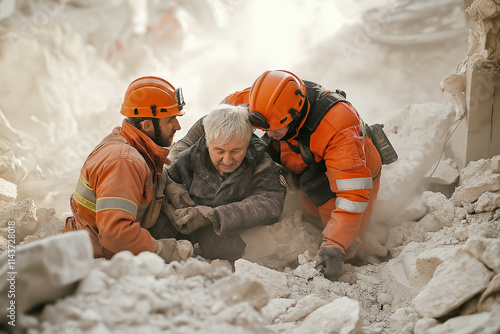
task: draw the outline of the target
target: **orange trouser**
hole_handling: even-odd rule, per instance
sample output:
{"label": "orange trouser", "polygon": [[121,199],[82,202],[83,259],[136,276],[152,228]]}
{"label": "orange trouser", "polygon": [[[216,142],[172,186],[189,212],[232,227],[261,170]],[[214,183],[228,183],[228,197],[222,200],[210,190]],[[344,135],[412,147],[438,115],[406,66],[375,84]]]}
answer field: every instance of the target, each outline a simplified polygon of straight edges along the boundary
{"label": "orange trouser", "polygon": [[[335,204],[336,198],[332,198],[320,206],[319,207],[315,205],[304,195],[302,195],[300,200],[302,205],[307,212],[312,215],[316,217],[320,217],[323,223],[324,227],[326,227],[330,221],[332,213],[332,211],[336,208]],[[373,210],[373,205],[377,198],[380,182],[380,174],[373,182],[373,187],[369,203],[362,215],[360,225],[356,235],[361,241],[364,234],[365,228],[368,223]],[[343,245],[339,243],[338,244],[343,251],[351,245]],[[332,240],[337,240],[336,236],[327,236]],[[352,240],[356,240],[355,236],[349,236]]]}

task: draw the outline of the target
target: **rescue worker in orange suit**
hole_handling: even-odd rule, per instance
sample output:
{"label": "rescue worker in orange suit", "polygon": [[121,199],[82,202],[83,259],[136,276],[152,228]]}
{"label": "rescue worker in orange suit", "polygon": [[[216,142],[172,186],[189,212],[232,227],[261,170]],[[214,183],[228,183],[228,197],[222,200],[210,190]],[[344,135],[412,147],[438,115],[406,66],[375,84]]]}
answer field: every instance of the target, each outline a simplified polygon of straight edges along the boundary
{"label": "rescue worker in orange suit", "polygon": [[[254,126],[265,131],[263,138],[268,144],[268,149],[274,160],[282,164],[298,182],[302,193],[301,202],[308,212],[321,218],[324,226],[322,244],[316,256],[317,265],[328,279],[336,281],[343,271],[343,261],[354,256],[359,248],[365,227],[369,220],[378,193],[381,169],[381,158],[371,139],[363,133],[365,126],[354,107],[346,100],[342,91],[332,92],[313,82],[303,81],[291,72],[279,70],[265,72],[259,76],[252,86],[228,96],[223,103],[238,105],[248,105],[250,120]],[[193,143],[191,138],[199,132],[195,125],[182,140],[187,147]]]}
{"label": "rescue worker in orange suit", "polygon": [[166,176],[163,165],[169,163],[167,157],[175,132],[181,129],[177,117],[185,114],[182,110],[185,105],[180,88],[176,89],[167,81],[159,77],[148,76],[135,79],[127,89],[121,109],[121,114],[127,117],[123,122],[121,127],[116,127],[88,156],[82,168],[76,189],[69,200],[73,216],[67,218],[64,231],[86,230],[90,234],[95,258],[103,257],[109,259],[116,253],[126,250],[136,254],[146,251],[155,252],[167,262],[184,260],[193,254],[193,245],[187,240],[176,241],[172,238],[156,240],[148,230],[157,222],[163,202]]}

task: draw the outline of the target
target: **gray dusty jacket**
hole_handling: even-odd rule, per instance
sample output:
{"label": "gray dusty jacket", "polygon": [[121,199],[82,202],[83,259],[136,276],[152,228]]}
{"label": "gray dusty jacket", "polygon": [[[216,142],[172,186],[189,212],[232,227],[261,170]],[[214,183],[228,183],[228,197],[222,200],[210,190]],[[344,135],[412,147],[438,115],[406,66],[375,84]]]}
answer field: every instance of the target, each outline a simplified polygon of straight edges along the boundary
{"label": "gray dusty jacket", "polygon": [[246,156],[239,168],[223,177],[219,173],[213,165],[210,159],[205,137],[201,137],[196,144],[181,153],[178,158],[169,168],[169,174],[173,181],[184,184],[188,190],[194,202],[198,205],[213,206],[217,222],[214,225],[214,231],[219,235],[239,232],[246,229],[260,225],[269,225],[277,222],[282,212],[287,187],[282,183],[284,170],[281,166],[274,162],[266,152],[266,145],[254,134],[248,147]]}

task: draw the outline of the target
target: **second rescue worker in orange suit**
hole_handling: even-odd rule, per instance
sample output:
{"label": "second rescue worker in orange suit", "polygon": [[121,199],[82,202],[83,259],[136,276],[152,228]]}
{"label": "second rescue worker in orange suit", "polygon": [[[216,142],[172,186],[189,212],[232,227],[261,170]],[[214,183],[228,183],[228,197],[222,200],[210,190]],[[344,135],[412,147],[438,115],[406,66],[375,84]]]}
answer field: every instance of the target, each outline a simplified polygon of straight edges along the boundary
{"label": "second rescue worker in orange suit", "polygon": [[301,80],[294,74],[286,71],[278,70],[264,72],[251,87],[228,96],[224,102],[230,104],[249,104],[249,118],[254,126],[265,131],[271,152],[284,167],[298,177],[301,188],[305,195],[301,200],[306,209],[313,215],[320,216],[324,224],[323,241],[316,257],[317,263],[325,267],[324,276],[335,281],[343,272],[343,260],[353,256],[360,242],[369,219],[378,193],[381,169],[381,158],[371,139],[363,134],[363,123],[354,107],[338,92],[331,92],[315,83]]}

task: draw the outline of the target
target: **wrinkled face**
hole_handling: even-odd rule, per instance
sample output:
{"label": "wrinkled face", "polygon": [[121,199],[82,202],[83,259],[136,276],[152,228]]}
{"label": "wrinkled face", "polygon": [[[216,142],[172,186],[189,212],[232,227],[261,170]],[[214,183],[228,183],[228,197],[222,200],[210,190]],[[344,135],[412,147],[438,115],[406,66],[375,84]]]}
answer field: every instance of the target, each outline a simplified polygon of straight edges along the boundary
{"label": "wrinkled face", "polygon": [[241,164],[245,158],[247,149],[249,144],[249,140],[243,139],[244,140],[232,138],[228,143],[222,145],[217,143],[209,142],[208,149],[209,153],[212,163],[222,176],[223,173],[231,173],[235,171]]}
{"label": "wrinkled face", "polygon": [[278,129],[272,130],[268,130],[266,131],[269,137],[274,138],[272,139],[278,140],[282,139],[287,133],[289,126],[287,125],[283,127]]}

